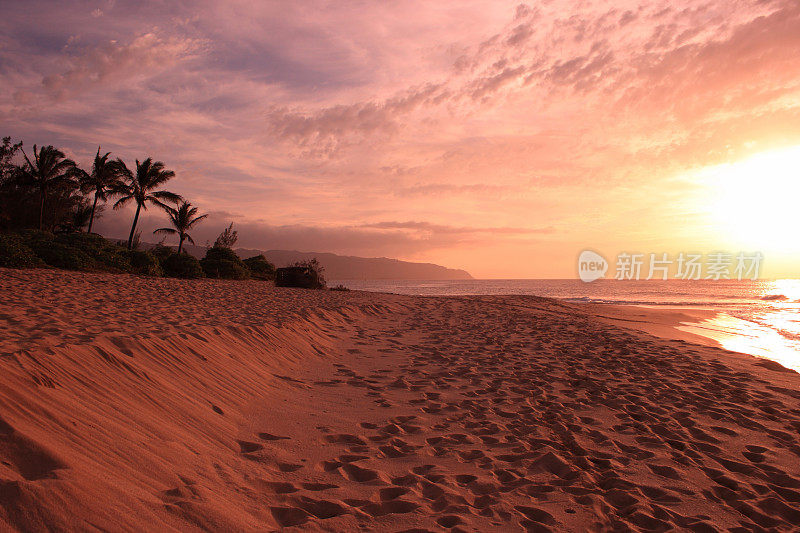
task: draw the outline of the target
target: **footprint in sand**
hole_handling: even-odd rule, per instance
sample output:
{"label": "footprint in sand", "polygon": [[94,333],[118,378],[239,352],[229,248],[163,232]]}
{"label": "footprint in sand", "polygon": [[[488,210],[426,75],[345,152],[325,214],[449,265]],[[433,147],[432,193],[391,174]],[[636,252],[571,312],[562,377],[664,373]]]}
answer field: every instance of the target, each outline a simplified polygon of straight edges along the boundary
{"label": "footprint in sand", "polygon": [[299,490],[296,486],[290,483],[285,482],[262,481],[263,486],[275,494],[288,494],[296,492]]}
{"label": "footprint in sand", "polygon": [[359,483],[366,483],[378,480],[378,472],[368,468],[363,468],[353,464],[343,464],[340,468],[346,478]]}
{"label": "footprint in sand", "polygon": [[289,439],[289,437],[277,436],[269,433],[263,432],[262,433],[258,433],[258,437],[262,440],[268,441],[287,440]]}
{"label": "footprint in sand", "polygon": [[304,489],[316,492],[333,489],[339,488],[339,486],[334,484],[324,483],[319,483],[305,482],[300,484]]}
{"label": "footprint in sand", "polygon": [[252,453],[263,449],[263,445],[249,441],[237,440],[238,445],[239,444],[241,453]]}

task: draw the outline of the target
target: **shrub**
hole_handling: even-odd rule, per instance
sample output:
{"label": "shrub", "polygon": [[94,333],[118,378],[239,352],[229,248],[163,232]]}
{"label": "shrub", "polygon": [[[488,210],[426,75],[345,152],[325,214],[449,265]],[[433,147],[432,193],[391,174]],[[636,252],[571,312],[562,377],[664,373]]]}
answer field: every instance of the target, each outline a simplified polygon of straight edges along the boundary
{"label": "shrub", "polygon": [[67,233],[55,236],[55,240],[71,247],[79,248],[89,253],[96,250],[100,250],[114,245],[99,234],[75,233]]}
{"label": "shrub", "polygon": [[266,259],[264,255],[258,255],[243,260],[243,263],[249,271],[252,278],[260,280],[274,280],[275,278],[276,270],[274,265]]}
{"label": "shrub", "polygon": [[160,262],[165,260],[170,256],[174,254],[174,250],[171,248],[162,244],[156,244],[150,251]]}
{"label": "shrub", "polygon": [[89,270],[96,266],[95,261],[87,254],[83,251],[54,240],[50,242],[42,241],[35,241],[31,243],[31,248],[39,258],[43,260],[47,265],[59,268],[74,270]]}
{"label": "shrub", "polygon": [[181,254],[173,253],[160,262],[163,272],[165,276],[188,279],[202,278],[204,274],[200,261],[186,252],[182,252]]}
{"label": "shrub", "polygon": [[318,289],[322,289],[326,288],[326,281],[323,274],[324,272],[324,268],[315,257],[309,260],[298,261],[292,266],[305,267],[310,270],[310,275],[312,280],[312,284],[311,288]]}
{"label": "shrub", "polygon": [[54,234],[47,231],[32,229],[24,229],[17,232],[23,243],[32,248],[35,243],[47,243],[52,242],[55,238]]}
{"label": "shrub", "polygon": [[44,265],[43,261],[37,257],[33,250],[25,244],[20,236],[12,234],[0,234],[0,267],[13,268],[32,268]]}
{"label": "shrub", "polygon": [[332,287],[328,290],[335,291],[342,291],[344,292],[349,291],[351,290],[347,287],[341,284],[338,285],[333,287]]}
{"label": "shrub", "polygon": [[322,274],[324,269],[319,263],[316,258],[309,260],[299,261],[285,268],[278,269],[276,277],[276,286],[285,287],[293,287],[315,289],[324,289],[326,286],[326,281]]}
{"label": "shrub", "polygon": [[127,252],[128,259],[133,273],[148,276],[159,276],[163,275],[163,271],[159,261],[156,256],[149,252],[137,250],[132,250]]}
{"label": "shrub", "polygon": [[115,271],[128,272],[132,271],[131,261],[126,248],[116,245],[110,245],[108,247],[95,251],[93,257],[98,264],[98,267],[104,270]]}
{"label": "shrub", "polygon": [[230,248],[215,246],[207,251],[205,256],[200,262],[205,275],[210,278],[225,279],[234,279],[241,280],[250,278],[250,273],[241,260]]}
{"label": "shrub", "polygon": [[125,247],[108,240],[97,234],[75,233],[59,235],[54,239],[58,242],[83,252],[96,262],[96,267],[105,270],[128,272],[138,272],[131,262],[131,257]]}
{"label": "shrub", "polygon": [[232,249],[238,240],[238,232],[233,229],[233,221],[217,238],[214,243],[214,247],[216,247]]}

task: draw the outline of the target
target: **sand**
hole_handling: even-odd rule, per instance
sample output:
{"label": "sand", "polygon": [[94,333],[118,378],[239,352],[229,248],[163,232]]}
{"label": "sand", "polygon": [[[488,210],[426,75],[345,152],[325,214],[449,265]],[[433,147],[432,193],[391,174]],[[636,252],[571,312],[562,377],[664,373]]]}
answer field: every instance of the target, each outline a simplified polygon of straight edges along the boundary
{"label": "sand", "polygon": [[767,361],[622,327],[601,310],[532,297],[478,297],[436,298],[280,289],[261,282],[183,281],[88,273],[0,270],[0,524],[23,531],[105,530],[116,531],[265,531],[289,528],[334,531],[551,531],[666,530],[727,531],[791,530],[800,520],[800,375]]}

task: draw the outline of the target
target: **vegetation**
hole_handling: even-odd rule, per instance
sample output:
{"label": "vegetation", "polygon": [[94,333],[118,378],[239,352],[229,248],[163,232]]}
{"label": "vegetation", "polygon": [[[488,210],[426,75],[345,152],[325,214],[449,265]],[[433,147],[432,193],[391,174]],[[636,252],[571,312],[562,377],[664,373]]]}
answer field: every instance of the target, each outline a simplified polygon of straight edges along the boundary
{"label": "vegetation", "polygon": [[242,260],[244,265],[248,269],[251,278],[261,280],[266,280],[270,281],[275,279],[276,269],[274,265],[266,259],[264,255],[259,255]]}
{"label": "vegetation", "polygon": [[[78,270],[92,270],[184,278],[202,278],[275,280],[277,268],[261,254],[242,261],[232,249],[239,239],[232,223],[219,235],[201,261],[184,251],[184,241],[195,244],[190,232],[208,216],[176,193],[164,190],[164,185],[176,175],[161,162],[149,157],[135,162],[135,169],[129,169],[120,158],[112,159],[111,152],[102,153],[99,145],[89,172],[84,170],[60,150],[50,145],[34,146],[30,158],[22,143],[5,136],[0,144],[0,267],[11,268],[51,267]],[[126,245],[113,241],[91,232],[106,203],[112,202],[115,210],[131,203],[135,204],[135,211]],[[138,249],[141,231],[137,231],[140,213],[153,205],[166,212],[170,225],[157,229],[152,233],[177,236],[177,251],[160,243],[150,250]],[[325,282],[320,264],[315,259],[295,264],[304,268],[304,287],[325,288]]]}
{"label": "vegetation", "polygon": [[49,145],[37,150],[37,145],[33,147],[33,162],[22,149],[27,165],[22,168],[19,174],[22,181],[38,192],[40,205],[38,219],[38,229],[43,230],[45,206],[48,190],[63,185],[69,186],[76,175],[76,164],[71,160],[66,158],[62,152]]}
{"label": "vegetation", "polygon": [[164,202],[178,203],[183,199],[175,193],[157,189],[175,176],[173,171],[165,169],[164,163],[159,161],[155,162],[149,157],[143,161],[136,160],[136,170],[135,174],[118,158],[117,162],[120,173],[124,180],[123,184],[117,191],[120,197],[115,204],[113,208],[118,209],[133,200],[136,204],[136,209],[127,246],[128,250],[132,248],[136,227],[141,209],[147,209],[149,203],[165,209],[169,206]]}
{"label": "vegetation", "polygon": [[215,245],[207,250],[205,257],[199,261],[206,276],[206,277],[220,279],[234,279],[241,280],[250,278],[250,272],[235,252],[229,248]]}
{"label": "vegetation", "polygon": [[79,171],[79,181],[82,191],[86,193],[92,192],[94,197],[88,218],[88,226],[87,233],[91,233],[92,228],[96,213],[98,201],[106,202],[111,194],[120,190],[123,186],[121,179],[121,169],[118,161],[109,161],[110,151],[100,156],[100,148],[99,146],[94,160],[91,173],[87,173],[84,171]]}
{"label": "vegetation", "polygon": [[178,278],[193,279],[204,277],[204,272],[199,261],[193,256],[187,253],[184,252],[180,253],[171,253],[159,260],[161,267],[165,276]]}
{"label": "vegetation", "polygon": [[313,288],[323,289],[326,288],[326,281],[324,277],[324,268],[315,257],[309,260],[297,261],[293,266],[305,267],[309,269],[314,282]]}
{"label": "vegetation", "polygon": [[323,275],[324,269],[317,259],[315,258],[309,260],[297,261],[288,268],[283,271],[283,276],[279,275],[276,278],[276,285],[288,287],[300,287],[314,289],[322,289],[326,288],[326,281]]}
{"label": "vegetation", "polygon": [[175,234],[179,235],[179,245],[176,253],[181,254],[184,240],[188,240],[191,244],[195,244],[188,232],[194,226],[208,216],[207,214],[195,216],[199,208],[192,206],[188,201],[183,201],[177,209],[166,205],[165,209],[174,228],[163,228],[157,229],[152,233]]}
{"label": "vegetation", "polygon": [[33,251],[30,247],[26,245],[19,235],[11,234],[0,234],[0,267],[13,268],[31,268],[45,265],[44,263]]}
{"label": "vegetation", "polygon": [[131,250],[127,253],[131,266],[131,271],[140,275],[153,276],[162,276],[164,272],[158,257],[147,251]]}
{"label": "vegetation", "polygon": [[74,270],[96,270],[112,272],[124,272],[159,277],[162,273],[158,258],[150,252],[129,251],[124,247],[95,234],[78,233],[64,234],[55,234],[46,231],[32,230],[24,230],[17,232],[0,234],[0,267],[29,268],[45,266]]}
{"label": "vegetation", "polygon": [[215,247],[227,248],[232,249],[238,240],[238,232],[233,229],[233,223],[231,223],[217,238],[214,244]]}

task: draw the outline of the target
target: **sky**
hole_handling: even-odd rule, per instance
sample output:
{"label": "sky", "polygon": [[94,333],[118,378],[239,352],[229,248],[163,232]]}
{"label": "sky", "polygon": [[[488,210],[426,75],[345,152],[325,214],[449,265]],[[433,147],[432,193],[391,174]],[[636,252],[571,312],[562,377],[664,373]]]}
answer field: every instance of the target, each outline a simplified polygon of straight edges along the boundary
{"label": "sky", "polygon": [[[294,2],[214,0],[164,2],[115,0],[44,2],[0,1],[0,135],[58,147],[86,166],[99,146],[129,163],[152,156],[177,173],[169,187],[211,215],[194,234],[197,244],[213,239],[231,221],[238,227],[241,247],[268,249],[292,249],[431,262],[466,270],[480,278],[575,277],[579,252],[595,249],[612,261],[618,253],[762,252],[766,277],[800,277],[800,211],[795,208],[800,194],[800,3],[795,0],[544,0],[527,2],[492,0],[304,1]],[[97,227],[108,236],[127,237],[133,212],[107,210]],[[164,223],[164,214],[150,208],[142,222],[143,240]]]}

